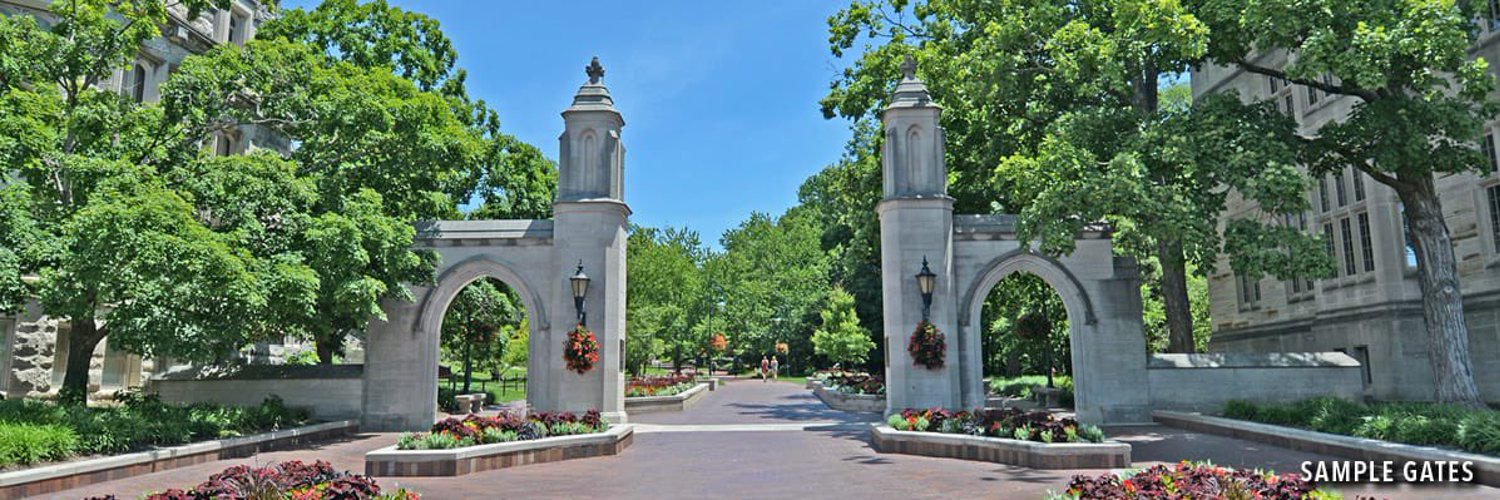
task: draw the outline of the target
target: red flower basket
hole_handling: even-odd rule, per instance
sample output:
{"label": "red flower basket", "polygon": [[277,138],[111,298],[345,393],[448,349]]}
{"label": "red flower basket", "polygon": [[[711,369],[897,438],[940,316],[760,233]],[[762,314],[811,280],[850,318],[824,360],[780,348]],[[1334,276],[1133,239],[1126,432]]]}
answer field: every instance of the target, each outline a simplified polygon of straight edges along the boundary
{"label": "red flower basket", "polygon": [[599,360],[599,345],[596,335],[580,324],[567,335],[563,356],[569,368],[579,374],[588,373]]}
{"label": "red flower basket", "polygon": [[928,321],[923,320],[919,324],[908,345],[908,351],[915,364],[924,366],[929,369],[937,369],[944,366],[945,354],[945,341],[944,334]]}

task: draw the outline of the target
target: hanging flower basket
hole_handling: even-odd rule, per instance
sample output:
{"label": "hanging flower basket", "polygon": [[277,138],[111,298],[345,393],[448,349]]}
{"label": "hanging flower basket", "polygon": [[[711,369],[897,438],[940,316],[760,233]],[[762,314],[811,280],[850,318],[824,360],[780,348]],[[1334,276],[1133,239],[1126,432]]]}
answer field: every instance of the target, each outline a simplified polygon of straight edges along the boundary
{"label": "hanging flower basket", "polygon": [[924,320],[920,322],[909,343],[908,350],[915,364],[924,366],[929,369],[937,369],[944,366],[945,350],[946,350],[944,334],[929,322]]}
{"label": "hanging flower basket", "polygon": [[596,335],[580,324],[572,331],[568,333],[563,356],[569,368],[579,374],[584,374],[592,369],[599,359],[599,345]]}

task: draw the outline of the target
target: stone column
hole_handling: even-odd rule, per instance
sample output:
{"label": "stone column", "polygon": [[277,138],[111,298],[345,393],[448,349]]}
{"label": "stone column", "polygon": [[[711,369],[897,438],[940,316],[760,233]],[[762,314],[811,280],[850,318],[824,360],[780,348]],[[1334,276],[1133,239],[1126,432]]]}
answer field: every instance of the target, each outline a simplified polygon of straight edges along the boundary
{"label": "stone column", "polygon": [[[599,409],[609,421],[626,422],[623,396],[624,382],[622,371],[625,337],[626,249],[629,209],[623,199],[623,169],[624,149],[620,135],[624,122],[602,80],[604,70],[596,57],[586,69],[589,81],[579,89],[571,106],[562,113],[566,128],[560,139],[558,198],[554,206],[554,262],[558,284],[553,303],[559,305],[550,309],[556,337],[548,340],[558,348],[545,362],[546,374],[528,374],[547,376],[544,397],[533,399],[539,409],[576,411]],[[581,375],[568,369],[561,355],[561,344],[578,320],[568,279],[580,267],[592,279],[585,299],[587,327],[596,334],[601,345],[600,360],[593,370]]]}
{"label": "stone column", "polygon": [[[946,172],[942,129],[938,126],[941,108],[932,102],[924,83],[915,76],[916,64],[909,56],[902,66],[904,75],[890,103],[881,114],[885,137],[882,155],[884,197],[877,207],[880,219],[885,342],[887,355],[887,414],[905,409],[940,406],[952,408],[962,406],[960,370],[969,369],[959,357],[953,265],[953,199],[946,194]],[[936,277],[929,320],[946,336],[945,366],[935,370],[915,364],[906,347],[922,317],[923,302],[915,277],[925,260]]]}

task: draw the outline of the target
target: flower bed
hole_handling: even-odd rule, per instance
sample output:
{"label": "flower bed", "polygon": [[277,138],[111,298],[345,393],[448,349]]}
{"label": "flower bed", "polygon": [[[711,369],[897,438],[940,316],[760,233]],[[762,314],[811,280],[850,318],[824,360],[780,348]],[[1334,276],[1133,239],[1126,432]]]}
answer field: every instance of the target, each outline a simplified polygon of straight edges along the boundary
{"label": "flower bed", "polygon": [[250,407],[223,407],[211,404],[169,405],[154,396],[131,393],[117,397],[121,405],[108,407],[72,407],[34,400],[0,400],[0,468],[62,460],[77,456],[121,454],[146,449],[242,435],[296,426],[309,420],[306,410],[287,408],[278,397],[267,398],[261,405]]}
{"label": "flower bed", "polygon": [[430,432],[420,433],[405,433],[399,438],[396,450],[432,450],[449,449],[488,444],[532,440],[555,436],[601,433],[608,429],[609,424],[603,421],[598,411],[590,410],[581,417],[569,412],[550,413],[546,412],[533,413],[527,417],[506,413],[493,417],[470,415],[462,419],[450,417],[434,424]]}
{"label": "flower bed", "polygon": [[546,437],[535,439],[493,443],[447,449],[414,449],[404,450],[391,446],[368,452],[364,455],[365,473],[372,476],[456,476],[489,470],[532,464],[619,454],[633,441],[633,424],[610,425],[604,432]]}
{"label": "flower bed", "polygon": [[665,376],[639,377],[633,378],[628,382],[625,391],[626,397],[644,397],[667,396],[679,394],[693,388],[698,383],[692,375],[667,375]]}
{"label": "flower bed", "polygon": [[1175,466],[1159,465],[1131,473],[1109,474],[1093,477],[1078,475],[1073,477],[1065,493],[1049,495],[1053,499],[1101,499],[1212,498],[1261,498],[1270,499],[1337,498],[1336,494],[1318,490],[1314,484],[1301,478],[1296,474],[1277,475],[1273,472],[1234,469],[1203,463],[1181,462]]}
{"label": "flower bed", "polygon": [[818,372],[813,376],[828,390],[848,394],[885,395],[886,388],[882,378],[867,373],[859,372],[835,371],[831,372]]}
{"label": "flower bed", "polygon": [[923,410],[915,409],[905,409],[898,415],[891,415],[886,422],[894,429],[900,431],[931,432],[985,436],[1045,443],[1105,442],[1105,434],[1096,426],[1080,423],[1072,418],[1060,418],[1047,411],[1025,411],[1014,408],[989,409],[969,411],[953,411],[936,408]]}
{"label": "flower bed", "polygon": [[1456,406],[1428,403],[1385,403],[1368,405],[1330,397],[1310,399],[1291,404],[1257,404],[1233,400],[1225,406],[1224,417],[1301,428],[1315,431],[1417,445],[1427,445],[1453,448],[1493,456],[1500,456],[1500,412],[1489,410],[1476,410]]}
{"label": "flower bed", "polygon": [[[896,453],[991,462],[1040,469],[1122,468],[1130,465],[1131,445],[1124,443],[1104,440],[1095,427],[1092,431],[1069,431],[1065,424],[1059,432],[1047,430],[1053,422],[1068,423],[1050,416],[1016,417],[1009,414],[987,416],[970,412],[950,412],[943,410],[908,411],[906,416],[893,415],[888,425],[878,425],[871,428],[872,445],[881,453]],[[1015,430],[1005,432],[1004,427],[1028,418],[1035,424],[1020,423],[1016,429],[1032,429],[1022,436]],[[987,422],[1000,426],[986,426]]]}
{"label": "flower bed", "polygon": [[[173,489],[147,495],[147,500],[189,500],[227,498],[282,498],[296,500],[334,499],[341,500],[379,499],[384,500],[416,500],[420,495],[404,489],[385,491],[370,477],[335,470],[329,463],[321,460],[309,465],[296,459],[267,467],[233,466],[210,476],[208,480],[189,490]],[[114,500],[114,495],[93,497],[89,500]]]}

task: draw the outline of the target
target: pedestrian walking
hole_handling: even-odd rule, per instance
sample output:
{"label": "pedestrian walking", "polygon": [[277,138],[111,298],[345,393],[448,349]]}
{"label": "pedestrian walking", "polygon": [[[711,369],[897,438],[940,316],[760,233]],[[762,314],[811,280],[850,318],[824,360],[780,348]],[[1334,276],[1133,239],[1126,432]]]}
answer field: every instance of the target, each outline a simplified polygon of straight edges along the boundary
{"label": "pedestrian walking", "polygon": [[779,374],[779,358],[774,356],[770,359],[770,371],[772,380],[778,380]]}
{"label": "pedestrian walking", "polygon": [[763,383],[769,379],[769,371],[771,366],[770,362],[767,357],[763,356],[760,366],[760,372]]}

